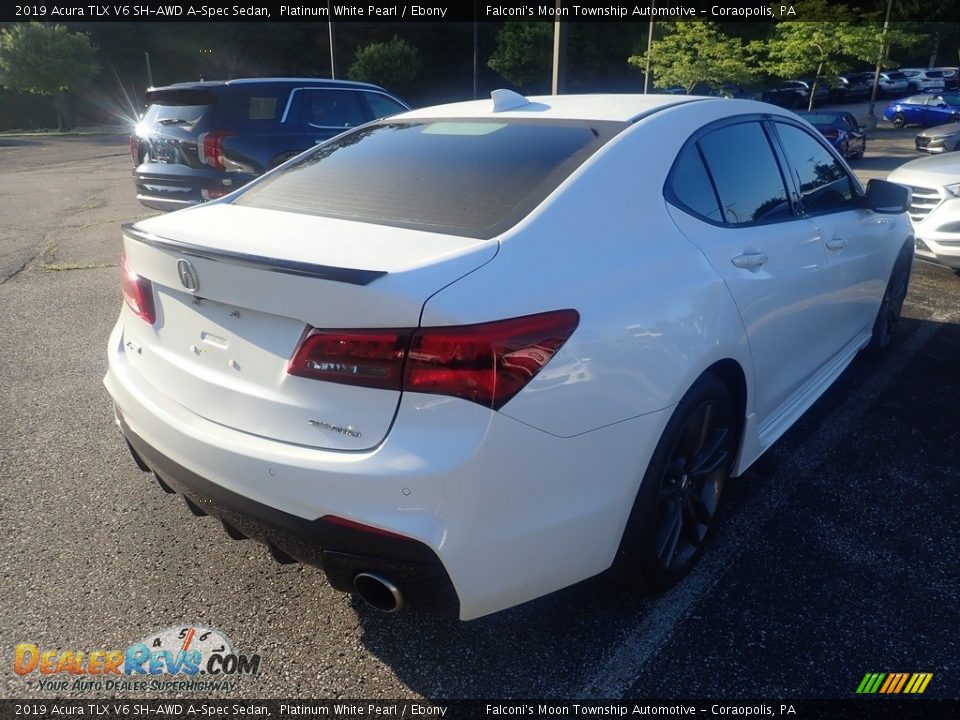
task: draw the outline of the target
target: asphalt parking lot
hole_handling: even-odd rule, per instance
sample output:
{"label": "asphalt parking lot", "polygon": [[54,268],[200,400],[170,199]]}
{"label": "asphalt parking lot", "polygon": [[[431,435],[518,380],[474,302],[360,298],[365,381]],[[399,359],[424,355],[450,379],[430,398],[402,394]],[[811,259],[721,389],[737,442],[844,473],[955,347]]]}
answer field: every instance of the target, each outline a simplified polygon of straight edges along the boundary
{"label": "asphalt parking lot", "polygon": [[[242,652],[261,654],[260,676],[243,678],[236,687],[198,696],[352,698],[555,698],[696,697],[793,699],[851,697],[866,672],[931,672],[926,698],[960,698],[960,542],[960,277],[944,268],[917,262],[903,322],[892,352],[881,362],[856,361],[826,395],[747,474],[730,485],[714,546],[687,581],[662,597],[650,598],[614,590],[601,577],[472,623],[414,615],[383,616],[329,587],[319,569],[277,565],[258,544],[230,541],[213,519],[193,517],[176,497],[164,493],[133,465],[114,425],[110,400],[102,385],[106,342],[121,302],[116,270],[121,224],[150,214],[134,198],[125,136],[0,139],[0,574],[4,588],[0,597],[0,698],[96,697],[125,694],[42,689],[35,675],[21,678],[11,668],[15,644],[27,642],[49,649],[122,649],[157,629],[194,623],[221,629]],[[915,157],[910,130],[872,133],[866,157],[853,166],[864,177],[882,177],[900,162]],[[130,697],[179,694],[135,692]]]}

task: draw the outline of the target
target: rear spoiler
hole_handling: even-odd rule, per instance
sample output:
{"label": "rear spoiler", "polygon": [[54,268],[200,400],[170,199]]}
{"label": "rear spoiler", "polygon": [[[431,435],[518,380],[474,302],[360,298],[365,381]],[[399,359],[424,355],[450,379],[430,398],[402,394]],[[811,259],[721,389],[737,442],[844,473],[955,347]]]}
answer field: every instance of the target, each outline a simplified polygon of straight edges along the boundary
{"label": "rear spoiler", "polygon": [[163,237],[137,229],[134,223],[129,223],[122,226],[123,233],[132,240],[151,246],[193,257],[222,262],[286,274],[313,278],[364,286],[387,274],[387,271],[366,270],[336,267],[262,256],[196,245]]}

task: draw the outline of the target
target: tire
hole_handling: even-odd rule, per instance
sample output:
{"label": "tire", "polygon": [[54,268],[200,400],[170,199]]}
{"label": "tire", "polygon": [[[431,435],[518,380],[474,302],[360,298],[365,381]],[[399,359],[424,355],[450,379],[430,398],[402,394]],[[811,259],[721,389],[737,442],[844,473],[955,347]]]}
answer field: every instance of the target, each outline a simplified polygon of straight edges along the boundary
{"label": "tire", "polygon": [[905,116],[901,113],[898,112],[893,115],[891,119],[892,124],[896,128],[903,128],[907,124]]}
{"label": "tire", "polygon": [[842,157],[846,160],[852,159],[849,149],[849,143],[845,140],[841,145],[840,149],[840,153]]}
{"label": "tire", "polygon": [[864,350],[867,356],[875,359],[881,357],[890,346],[895,334],[900,318],[904,301],[907,293],[913,258],[913,247],[908,244],[903,247],[895,263],[877,314],[873,328],[871,340]]}
{"label": "tire", "polygon": [[694,384],[676,407],[658,443],[641,482],[612,569],[612,577],[616,582],[647,592],[662,592],[680,581],[696,563],[713,532],[723,488],[729,477],[739,444],[742,423],[729,389],[714,375],[706,373]]}

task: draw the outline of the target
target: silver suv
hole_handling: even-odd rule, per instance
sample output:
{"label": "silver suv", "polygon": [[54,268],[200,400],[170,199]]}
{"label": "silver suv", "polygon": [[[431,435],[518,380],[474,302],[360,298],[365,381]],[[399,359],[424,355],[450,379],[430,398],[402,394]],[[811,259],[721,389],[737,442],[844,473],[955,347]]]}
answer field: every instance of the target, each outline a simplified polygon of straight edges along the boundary
{"label": "silver suv", "polygon": [[899,71],[906,76],[908,85],[909,92],[933,91],[938,92],[944,90],[945,85],[943,72],[939,70],[915,68],[903,68]]}

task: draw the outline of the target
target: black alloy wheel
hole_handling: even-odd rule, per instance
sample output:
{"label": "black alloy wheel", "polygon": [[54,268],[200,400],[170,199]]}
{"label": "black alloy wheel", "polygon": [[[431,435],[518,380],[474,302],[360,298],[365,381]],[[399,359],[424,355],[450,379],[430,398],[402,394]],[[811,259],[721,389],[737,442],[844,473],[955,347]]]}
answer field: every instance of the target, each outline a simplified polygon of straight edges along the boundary
{"label": "black alloy wheel", "polygon": [[901,128],[905,127],[906,123],[906,119],[903,114],[898,112],[899,113],[895,113],[891,119],[893,126],[897,128]]}
{"label": "black alloy wheel", "polygon": [[739,444],[741,422],[728,387],[715,376],[706,373],[694,385],[676,408],[658,444],[642,482],[613,569],[615,579],[646,591],[660,591],[671,587],[690,571],[701,554],[715,527],[722,491],[729,477]]}
{"label": "black alloy wheel", "polygon": [[892,272],[878,311],[873,328],[871,340],[866,348],[866,352],[870,357],[879,358],[890,345],[895,334],[901,315],[903,306],[907,293],[912,265],[913,249],[909,246],[905,246],[898,257]]}

